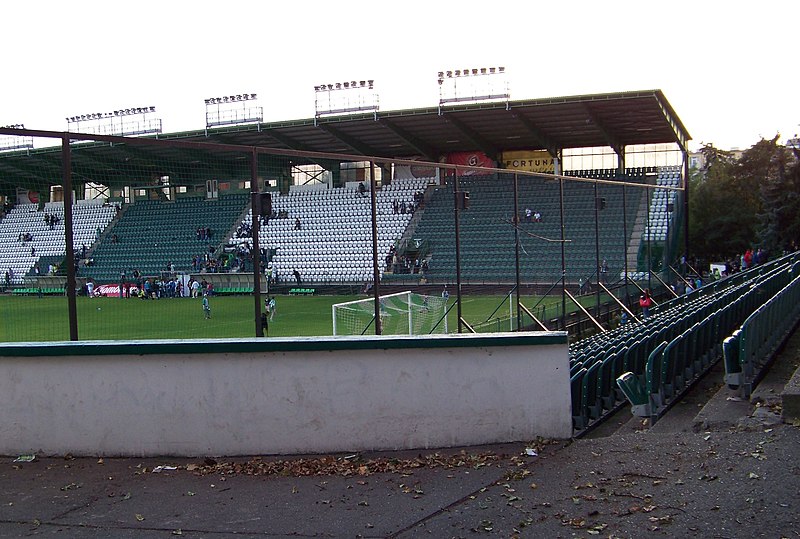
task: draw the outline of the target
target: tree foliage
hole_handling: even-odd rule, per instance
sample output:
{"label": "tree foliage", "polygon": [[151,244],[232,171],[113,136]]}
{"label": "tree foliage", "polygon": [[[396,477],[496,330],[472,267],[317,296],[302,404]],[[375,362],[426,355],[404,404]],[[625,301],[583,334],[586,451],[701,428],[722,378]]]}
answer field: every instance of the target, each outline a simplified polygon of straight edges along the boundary
{"label": "tree foliage", "polygon": [[729,152],[722,151],[709,144],[700,149],[706,163],[702,169],[691,171],[689,180],[690,228],[690,240],[694,255],[711,260],[721,260],[742,254],[747,248],[762,247],[771,252],[796,248],[800,225],[800,172],[797,153],[779,144],[777,136],[772,139],[763,139],[744,152],[737,161]]}
{"label": "tree foliage", "polygon": [[757,203],[758,196],[752,196],[752,188],[735,173],[736,162],[730,152],[720,150],[710,145],[705,145],[700,151],[704,156],[705,166],[699,170],[693,170],[690,179],[689,205],[690,239],[694,254],[703,258],[720,260],[741,252],[755,241],[755,221],[758,210]]}
{"label": "tree foliage", "polygon": [[800,236],[800,152],[796,149],[791,149],[778,146],[775,151],[770,162],[766,168],[766,174],[760,189],[762,201],[762,210],[758,217],[760,222],[759,233],[761,244],[764,248],[771,252],[797,249],[797,241]]}

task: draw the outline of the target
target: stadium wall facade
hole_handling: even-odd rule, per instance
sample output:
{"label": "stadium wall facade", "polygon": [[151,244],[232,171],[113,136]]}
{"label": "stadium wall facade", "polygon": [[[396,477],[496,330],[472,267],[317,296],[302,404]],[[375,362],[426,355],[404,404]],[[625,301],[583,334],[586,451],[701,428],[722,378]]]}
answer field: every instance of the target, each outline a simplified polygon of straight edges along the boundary
{"label": "stadium wall facade", "polygon": [[203,456],[320,453],[346,451],[436,448],[530,440],[536,437],[567,438],[572,434],[567,335],[563,331],[482,335],[446,335],[426,337],[379,337],[178,341],[21,343],[0,345],[0,454],[123,456]]}

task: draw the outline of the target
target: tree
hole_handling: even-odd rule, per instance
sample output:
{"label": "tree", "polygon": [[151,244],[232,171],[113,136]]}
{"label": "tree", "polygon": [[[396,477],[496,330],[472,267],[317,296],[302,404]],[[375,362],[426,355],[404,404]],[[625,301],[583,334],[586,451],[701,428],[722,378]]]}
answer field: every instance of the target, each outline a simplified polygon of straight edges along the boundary
{"label": "tree", "polygon": [[771,158],[766,168],[765,176],[760,189],[763,210],[758,215],[760,223],[759,231],[760,245],[769,252],[777,252],[797,249],[797,242],[800,235],[800,152],[795,148],[790,149],[776,144]]}
{"label": "tree", "polygon": [[689,202],[690,242],[694,256],[710,260],[723,260],[742,252],[755,242],[756,216],[759,206],[758,190],[754,189],[750,179],[745,175],[737,174],[737,164],[731,153],[718,149],[709,143],[699,150],[704,156],[704,167],[691,172],[689,180]]}
{"label": "tree", "polygon": [[773,253],[784,250],[796,250],[800,233],[800,153],[779,144],[779,135],[771,139],[762,139],[743,153],[739,160],[734,160],[731,154],[707,144],[700,151],[705,156],[704,168],[691,171],[689,180],[690,210],[690,240],[694,255],[707,260],[723,260],[736,257],[749,248],[757,246]]}

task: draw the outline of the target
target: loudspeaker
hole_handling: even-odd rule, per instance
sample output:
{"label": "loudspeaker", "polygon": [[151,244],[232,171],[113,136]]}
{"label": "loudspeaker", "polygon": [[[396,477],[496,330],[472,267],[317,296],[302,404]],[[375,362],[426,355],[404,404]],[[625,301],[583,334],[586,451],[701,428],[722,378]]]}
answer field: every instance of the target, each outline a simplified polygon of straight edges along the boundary
{"label": "loudspeaker", "polygon": [[264,218],[270,218],[272,211],[272,206],[271,193],[266,192],[264,193],[256,193],[254,202],[256,206],[253,213],[260,216]]}

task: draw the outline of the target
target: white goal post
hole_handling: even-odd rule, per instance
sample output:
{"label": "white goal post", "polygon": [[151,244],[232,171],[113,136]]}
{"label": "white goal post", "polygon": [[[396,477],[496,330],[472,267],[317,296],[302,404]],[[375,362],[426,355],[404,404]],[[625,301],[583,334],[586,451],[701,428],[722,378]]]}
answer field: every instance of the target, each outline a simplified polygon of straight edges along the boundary
{"label": "white goal post", "polygon": [[[429,296],[406,291],[404,292],[379,296],[382,335],[419,335],[447,333],[447,300],[438,296]],[[332,306],[333,335],[356,335],[375,334],[375,316],[374,297],[365,299],[336,304]]]}

